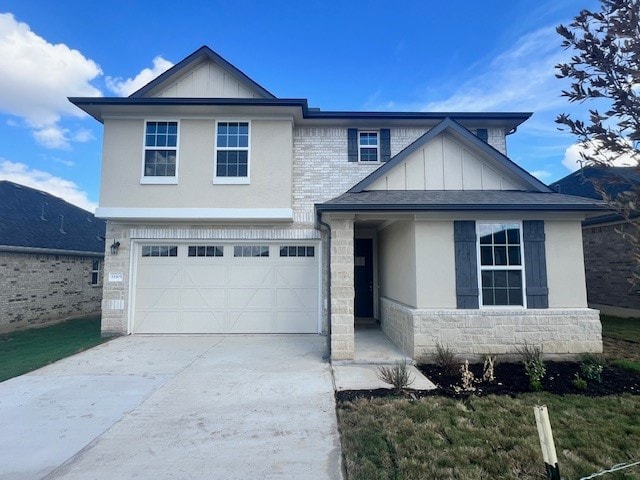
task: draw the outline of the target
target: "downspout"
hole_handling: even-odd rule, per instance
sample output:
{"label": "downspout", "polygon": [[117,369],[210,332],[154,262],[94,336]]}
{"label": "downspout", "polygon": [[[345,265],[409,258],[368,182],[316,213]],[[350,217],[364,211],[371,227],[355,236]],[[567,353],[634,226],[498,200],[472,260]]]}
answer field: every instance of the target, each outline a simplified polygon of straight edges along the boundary
{"label": "downspout", "polygon": [[320,226],[325,228],[328,235],[327,240],[326,256],[327,262],[327,317],[328,321],[327,326],[327,345],[328,359],[331,360],[331,287],[331,226],[321,220],[321,212],[317,211],[317,221]]}

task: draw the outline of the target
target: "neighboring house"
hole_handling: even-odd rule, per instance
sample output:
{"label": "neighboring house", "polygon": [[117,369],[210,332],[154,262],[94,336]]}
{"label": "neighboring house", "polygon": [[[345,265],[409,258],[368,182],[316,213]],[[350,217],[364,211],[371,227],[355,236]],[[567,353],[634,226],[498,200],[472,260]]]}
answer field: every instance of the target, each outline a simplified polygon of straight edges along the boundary
{"label": "neighboring house", "polygon": [[48,193],[7,181],[0,181],[0,286],[0,331],[6,331],[59,321],[65,319],[100,312],[102,293],[102,267],[104,255],[105,222],[86,211]]}
{"label": "neighboring house", "polygon": [[325,333],[330,335],[332,359],[353,359],[356,318],[378,318],[385,333],[414,358],[433,349],[438,341],[458,351],[474,354],[511,352],[522,343],[544,344],[545,353],[560,354],[601,351],[601,330],[598,312],[587,308],[580,221],[601,207],[598,201],[557,194],[506,157],[505,138],[531,115],[527,113],[455,113],[323,111],[308,107],[306,100],[276,97],[205,46],[127,98],[70,98],[73,103],[105,125],[99,217],[107,219],[107,243],[120,242],[118,254],[106,254],[102,333]]}
{"label": "neighboring house", "polygon": [[[630,242],[623,237],[623,232],[636,234],[635,228],[619,214],[609,213],[586,219],[583,223],[583,242],[587,288],[587,296],[589,305],[609,314],[625,316],[640,316],[640,285],[632,282],[634,275],[639,273],[638,261],[634,256]],[[598,199],[603,198],[595,185],[599,185],[609,197],[614,198],[620,193],[640,184],[640,175],[635,167],[601,167],[589,166],[579,170],[550,185],[556,191],[560,193]]]}

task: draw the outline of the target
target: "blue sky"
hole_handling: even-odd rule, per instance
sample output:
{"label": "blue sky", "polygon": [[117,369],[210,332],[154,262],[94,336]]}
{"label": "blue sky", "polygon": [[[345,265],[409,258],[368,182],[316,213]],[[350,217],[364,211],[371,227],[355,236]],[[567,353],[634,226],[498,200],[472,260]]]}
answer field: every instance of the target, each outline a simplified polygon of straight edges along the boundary
{"label": "blue sky", "polygon": [[98,203],[102,126],[67,102],[66,96],[124,96],[201,46],[208,45],[278,97],[307,98],[310,105],[325,110],[482,111],[532,111],[535,115],[507,139],[510,158],[548,184],[575,169],[578,152],[571,135],[558,131],[553,120],[558,113],[570,112],[578,116],[585,106],[569,105],[560,95],[564,83],[554,78],[554,65],[569,56],[561,48],[555,25],[568,22],[583,8],[598,9],[597,0],[446,1],[249,1],[240,2],[196,1],[175,2],[163,1],[76,1],[4,0],[0,5],[0,177],[43,189],[90,210]]}

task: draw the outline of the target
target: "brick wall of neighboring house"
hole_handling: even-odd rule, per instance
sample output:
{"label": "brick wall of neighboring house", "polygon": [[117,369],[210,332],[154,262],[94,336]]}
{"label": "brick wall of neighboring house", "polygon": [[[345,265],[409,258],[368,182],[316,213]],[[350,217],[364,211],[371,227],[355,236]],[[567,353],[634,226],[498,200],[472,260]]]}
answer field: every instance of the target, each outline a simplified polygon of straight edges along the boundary
{"label": "brick wall of neighboring house", "polygon": [[583,239],[588,300],[590,304],[596,304],[635,309],[640,309],[640,286],[630,284],[629,279],[633,270],[638,271],[636,262],[633,257],[629,244],[617,230],[621,228],[629,229],[628,225],[618,224],[616,225],[592,226],[583,228]]}
{"label": "brick wall of neighboring house", "polygon": [[67,318],[100,312],[100,306],[102,297],[101,278],[98,286],[91,286],[93,261],[102,259],[94,257],[0,252],[0,331],[8,331],[61,320]]}

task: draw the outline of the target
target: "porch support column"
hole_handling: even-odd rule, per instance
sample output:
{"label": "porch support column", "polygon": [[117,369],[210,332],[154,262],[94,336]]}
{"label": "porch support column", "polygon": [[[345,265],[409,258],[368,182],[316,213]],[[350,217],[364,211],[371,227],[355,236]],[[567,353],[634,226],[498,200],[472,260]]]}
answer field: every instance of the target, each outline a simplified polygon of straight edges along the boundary
{"label": "porch support column", "polygon": [[343,216],[333,217],[329,221],[331,228],[331,318],[331,360],[346,360],[354,358],[354,299],[355,295],[354,282],[354,216]]}

